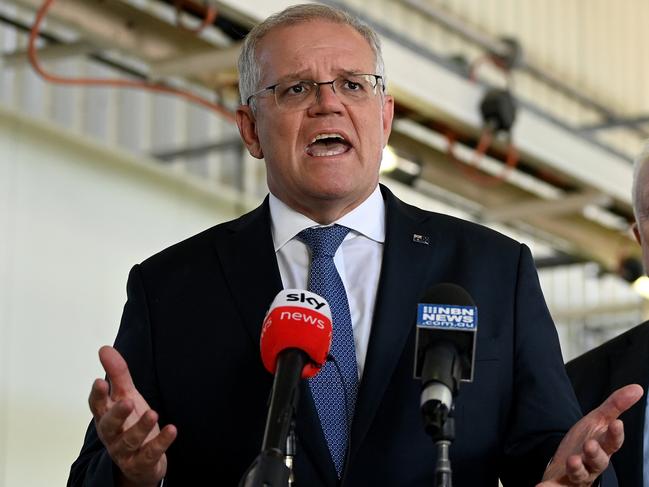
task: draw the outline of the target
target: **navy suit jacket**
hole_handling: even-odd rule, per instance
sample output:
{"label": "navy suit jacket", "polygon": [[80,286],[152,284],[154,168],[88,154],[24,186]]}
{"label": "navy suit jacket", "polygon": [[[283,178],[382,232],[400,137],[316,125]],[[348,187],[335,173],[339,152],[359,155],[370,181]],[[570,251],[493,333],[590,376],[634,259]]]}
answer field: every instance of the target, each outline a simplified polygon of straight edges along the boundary
{"label": "navy suit jacket", "polygon": [[[296,480],[299,487],[368,486],[433,486],[436,453],[431,440],[424,432],[419,410],[420,383],[413,379],[416,303],[429,286],[443,282],[457,283],[471,294],[480,310],[474,382],[462,385],[456,403],[456,438],[451,451],[455,487],[496,487],[499,475],[506,486],[525,487],[537,483],[561,438],[581,415],[563,365],[556,331],[543,299],[529,248],[487,228],[440,214],[428,212],[403,203],[382,187],[386,208],[386,239],[370,341],[352,427],[348,468],[343,482],[338,482],[307,386],[303,384],[297,419]],[[165,487],[204,485],[234,486],[259,452],[263,434],[272,376],[262,368],[259,350],[260,327],[269,303],[282,288],[271,236],[268,202],[234,221],[217,226],[163,251],[131,269],[128,284],[128,298],[115,345],[127,361],[137,387],[160,416],[161,424],[172,423],[178,427],[178,437],[168,452],[168,470]],[[113,486],[113,465],[98,439],[92,422],[79,457],[72,467],[68,486]],[[414,234],[428,236],[428,244],[413,239]]]}
{"label": "navy suit jacket", "polygon": [[567,371],[584,412],[588,412],[602,402],[615,390],[627,384],[636,383],[643,386],[645,393],[638,403],[620,416],[624,424],[625,440],[621,449],[613,455],[612,460],[620,487],[643,487],[643,439],[647,393],[649,382],[649,321],[639,325],[598,347],[571,361],[566,365]]}

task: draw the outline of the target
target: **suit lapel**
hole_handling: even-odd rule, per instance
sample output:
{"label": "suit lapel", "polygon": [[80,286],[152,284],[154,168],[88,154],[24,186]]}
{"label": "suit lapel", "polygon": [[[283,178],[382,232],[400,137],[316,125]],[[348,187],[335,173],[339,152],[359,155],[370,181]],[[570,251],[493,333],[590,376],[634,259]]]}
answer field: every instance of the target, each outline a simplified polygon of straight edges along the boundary
{"label": "suit lapel", "polygon": [[649,326],[645,323],[638,328],[637,333],[629,334],[624,343],[611,355],[609,359],[611,367],[612,385],[615,389],[631,383],[637,383],[644,385],[648,382],[649,363],[646,359],[649,351]]}
{"label": "suit lapel", "polygon": [[431,256],[435,249],[437,242],[433,235],[427,235],[422,223],[428,218],[428,214],[415,210],[399,201],[386,188],[382,187],[386,203],[386,235],[381,272],[368,351],[356,407],[352,429],[350,458],[352,462],[373,420],[387,388],[389,382],[415,323],[417,299],[422,295],[432,264]]}
{"label": "suit lapel", "polygon": [[[628,472],[633,471],[639,486],[642,481],[642,471],[643,467],[642,460],[645,415],[647,396],[647,386],[649,382],[649,331],[649,324],[645,323],[639,328],[637,333],[632,333],[616,352],[610,354],[608,366],[611,374],[611,391],[635,382],[643,386],[645,393],[640,402],[625,413],[621,417],[625,423],[625,445],[627,451],[636,452],[635,459],[623,467]],[[627,425],[634,425],[628,428]]]}
{"label": "suit lapel", "polygon": [[267,199],[262,205],[250,213],[232,222],[229,227],[229,238],[219,239],[215,243],[224,275],[230,287],[233,300],[253,341],[258,345],[263,318],[273,299],[282,288],[281,279],[275,256],[270,225],[270,215]]}

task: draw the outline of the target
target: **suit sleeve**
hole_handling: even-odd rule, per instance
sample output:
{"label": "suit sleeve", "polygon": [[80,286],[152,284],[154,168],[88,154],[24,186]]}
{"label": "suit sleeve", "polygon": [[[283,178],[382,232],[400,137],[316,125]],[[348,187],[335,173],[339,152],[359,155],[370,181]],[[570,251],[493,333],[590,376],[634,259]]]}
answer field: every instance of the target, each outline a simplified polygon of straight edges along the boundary
{"label": "suit sleeve", "polygon": [[[127,285],[127,301],[125,305],[118,334],[114,346],[126,360],[135,385],[152,408],[159,411],[158,389],[155,378],[151,330],[146,297],[139,265],[131,269]],[[115,485],[117,469],[100,440],[95,429],[94,421],[90,421],[82,448],[78,458],[72,465],[67,485],[71,487],[111,487]]]}
{"label": "suit sleeve", "polygon": [[505,486],[520,486],[533,485],[540,480],[547,465],[564,435],[581,416],[580,409],[564,368],[557,332],[544,300],[531,254],[528,248],[523,245],[520,253],[514,303],[513,366],[511,373],[512,399],[504,446],[505,462],[501,477]]}

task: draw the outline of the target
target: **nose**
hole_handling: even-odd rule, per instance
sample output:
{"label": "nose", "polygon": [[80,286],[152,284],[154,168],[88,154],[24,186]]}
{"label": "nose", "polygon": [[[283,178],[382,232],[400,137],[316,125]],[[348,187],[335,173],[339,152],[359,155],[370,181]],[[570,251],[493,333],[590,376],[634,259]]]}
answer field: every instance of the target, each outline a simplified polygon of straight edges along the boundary
{"label": "nose", "polygon": [[310,108],[311,114],[318,115],[332,113],[339,113],[345,108],[340,99],[334,90],[332,82],[318,84],[316,95],[316,99]]}

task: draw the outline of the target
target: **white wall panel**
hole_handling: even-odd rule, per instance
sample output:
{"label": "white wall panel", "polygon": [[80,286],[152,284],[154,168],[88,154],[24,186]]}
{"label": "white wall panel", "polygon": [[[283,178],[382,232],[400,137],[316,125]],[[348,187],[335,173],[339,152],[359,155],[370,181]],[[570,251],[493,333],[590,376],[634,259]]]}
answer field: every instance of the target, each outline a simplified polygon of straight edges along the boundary
{"label": "white wall panel", "polygon": [[70,464],[77,455],[90,414],[86,402],[92,379],[103,375],[96,354],[99,345],[113,342],[125,297],[125,282],[130,267],[162,248],[237,214],[252,202],[225,197],[233,191],[208,189],[195,182],[169,175],[150,162],[143,162],[71,137],[63,132],[0,109],[0,487],[39,487],[45,485],[64,485]]}

